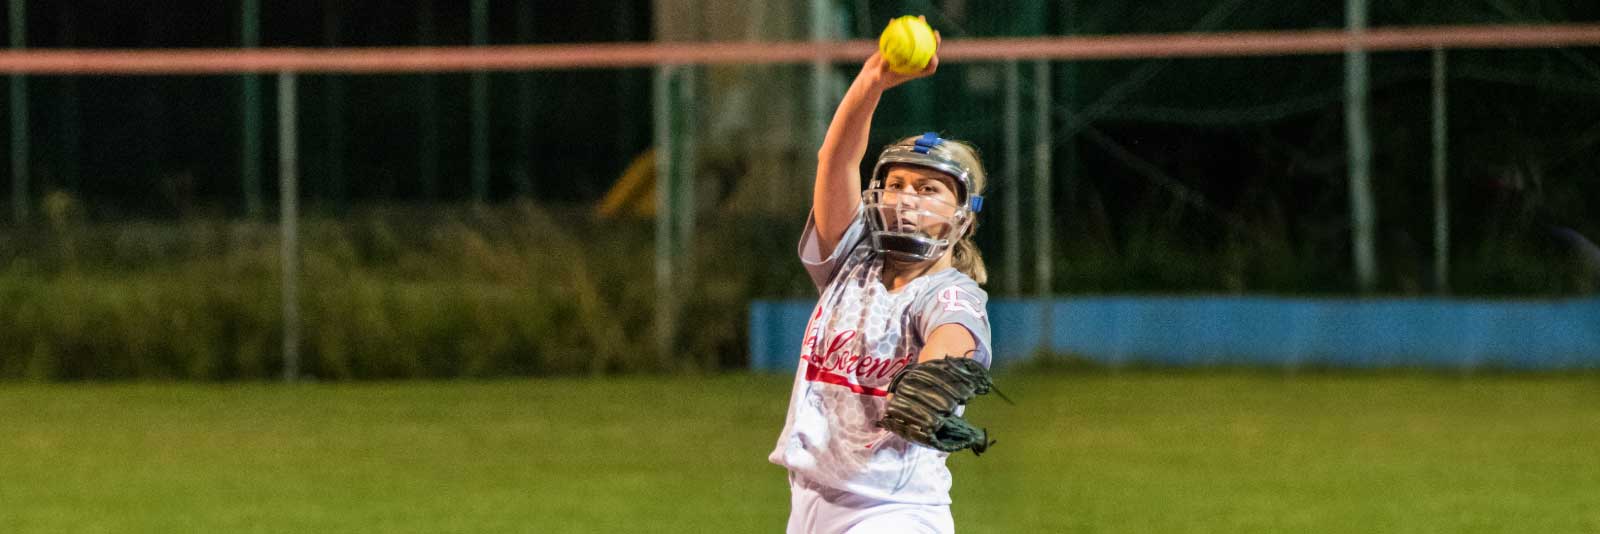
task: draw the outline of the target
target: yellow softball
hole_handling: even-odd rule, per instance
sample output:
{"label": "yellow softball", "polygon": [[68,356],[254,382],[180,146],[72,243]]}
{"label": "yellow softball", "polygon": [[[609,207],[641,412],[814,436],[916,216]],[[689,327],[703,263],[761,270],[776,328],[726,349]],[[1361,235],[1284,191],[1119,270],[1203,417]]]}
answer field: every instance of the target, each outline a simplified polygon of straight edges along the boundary
{"label": "yellow softball", "polygon": [[936,51],[937,43],[933,30],[922,18],[908,15],[892,19],[881,35],[879,42],[879,50],[892,71],[902,74],[915,74],[925,69]]}

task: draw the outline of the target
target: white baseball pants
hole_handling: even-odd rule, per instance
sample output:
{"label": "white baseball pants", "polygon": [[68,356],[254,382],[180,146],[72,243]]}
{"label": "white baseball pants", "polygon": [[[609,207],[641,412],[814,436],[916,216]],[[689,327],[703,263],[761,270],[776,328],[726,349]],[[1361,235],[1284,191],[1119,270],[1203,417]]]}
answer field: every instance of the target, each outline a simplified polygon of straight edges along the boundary
{"label": "white baseball pants", "polygon": [[953,534],[955,529],[949,505],[910,504],[882,501],[822,486],[791,473],[789,477],[791,490],[791,510],[786,534]]}

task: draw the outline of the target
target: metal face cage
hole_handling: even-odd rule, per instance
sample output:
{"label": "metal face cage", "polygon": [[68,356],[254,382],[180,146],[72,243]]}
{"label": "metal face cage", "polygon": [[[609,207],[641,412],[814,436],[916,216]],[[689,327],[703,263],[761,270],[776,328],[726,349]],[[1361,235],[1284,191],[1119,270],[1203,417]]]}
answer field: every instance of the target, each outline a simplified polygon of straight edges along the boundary
{"label": "metal face cage", "polygon": [[972,219],[971,210],[934,197],[887,189],[870,189],[863,192],[863,201],[871,234],[871,244],[877,251],[916,261],[934,260],[963,236]]}

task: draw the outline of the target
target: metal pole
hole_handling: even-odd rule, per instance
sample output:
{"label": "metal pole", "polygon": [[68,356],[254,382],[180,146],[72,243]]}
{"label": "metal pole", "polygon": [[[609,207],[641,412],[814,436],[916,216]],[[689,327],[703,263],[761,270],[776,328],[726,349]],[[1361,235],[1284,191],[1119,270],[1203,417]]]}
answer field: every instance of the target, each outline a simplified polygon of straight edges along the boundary
{"label": "metal pole", "polygon": [[[1374,240],[1376,212],[1371,189],[1371,146],[1369,126],[1367,120],[1368,78],[1367,55],[1358,43],[1346,50],[1346,120],[1349,164],[1349,190],[1351,210],[1353,260],[1359,287],[1363,293],[1369,293],[1376,288],[1376,257]],[[1367,13],[1366,0],[1346,0],[1347,30],[1355,38],[1365,33]]]}
{"label": "metal pole", "polygon": [[[438,118],[438,80],[435,74],[423,74],[419,88],[419,142],[418,167],[421,197],[426,203],[438,200],[438,176],[440,148]],[[430,46],[436,45],[436,34],[433,19],[433,0],[421,0],[418,5],[419,45]]]}
{"label": "metal pole", "polygon": [[[830,63],[820,56],[811,63],[811,97],[810,101],[811,123],[811,146],[820,146],[825,136],[831,116],[829,103],[828,78]],[[821,43],[829,40],[830,0],[810,0],[810,35],[812,43]]]}
{"label": "metal pole", "polygon": [[690,250],[695,220],[695,171],[698,145],[697,89],[697,69],[691,65],[681,67],[675,108],[683,111],[677,114],[679,124],[676,133],[676,161],[673,181],[675,192],[672,209],[675,220],[675,256],[678,269],[676,281],[686,287],[689,275],[688,268],[692,259]]}
{"label": "metal pole", "polygon": [[1433,118],[1432,137],[1433,143],[1434,243],[1435,247],[1434,270],[1436,290],[1440,293],[1449,293],[1449,257],[1450,245],[1448,187],[1447,181],[1448,167],[1448,145],[1447,128],[1448,124],[1446,50],[1436,47],[1433,51]]}
{"label": "metal pole", "polygon": [[672,203],[673,182],[676,175],[675,160],[674,124],[672,80],[675,72],[673,66],[661,66],[656,68],[653,81],[653,97],[656,176],[655,184],[656,206],[654,266],[656,291],[655,322],[656,347],[659,368],[669,370],[677,331],[674,274],[674,255]]}
{"label": "metal pole", "polygon": [[[262,144],[260,128],[261,120],[261,84],[259,76],[254,74],[244,74],[243,78],[242,101],[242,158],[241,179],[246,211],[251,218],[258,218],[263,215],[264,209],[261,193],[261,160]],[[241,47],[246,48],[259,47],[259,0],[242,0],[242,14]]]}
{"label": "metal pole", "polygon": [[[10,75],[9,93],[11,149],[12,197],[12,220],[19,225],[25,223],[30,218],[29,173],[30,150],[28,132],[28,100],[26,75]],[[25,0],[10,0],[8,13],[11,49],[20,50],[26,48],[26,9]]]}
{"label": "metal pole", "polygon": [[1021,262],[1020,183],[1020,78],[1019,67],[1015,59],[1005,62],[1004,79],[1003,125],[1004,147],[1004,169],[1002,198],[1003,202],[1002,211],[1004,261],[1006,275],[1002,281],[1004,293],[1008,296],[1020,295]]}
{"label": "metal pole", "polygon": [[[489,194],[488,125],[489,121],[488,112],[488,74],[484,70],[471,73],[471,179],[474,201],[480,203],[488,201]],[[485,46],[488,40],[488,0],[473,0],[471,7],[471,38],[473,46]]]}
{"label": "metal pole", "polygon": [[[675,191],[671,213],[675,219],[673,263],[674,267],[674,315],[683,308],[694,288],[694,257],[692,251],[695,220],[695,192],[698,143],[698,126],[697,101],[698,69],[692,65],[681,66],[676,95],[677,122],[674,173],[672,184]],[[715,367],[715,355],[704,354],[701,363],[708,368]],[[674,336],[678,326],[682,321],[675,321]]]}
{"label": "metal pole", "polygon": [[280,254],[282,261],[282,275],[281,296],[282,301],[284,381],[294,382],[300,374],[300,326],[298,291],[298,244],[297,240],[298,162],[297,143],[295,73],[286,71],[278,74],[279,167],[280,193]]}
{"label": "metal pole", "polygon": [[1041,350],[1053,350],[1053,306],[1049,300],[1053,293],[1053,270],[1052,175],[1052,96],[1050,63],[1045,60],[1036,60],[1035,67],[1034,94],[1035,98],[1034,191],[1036,292],[1041,310],[1040,334]]}

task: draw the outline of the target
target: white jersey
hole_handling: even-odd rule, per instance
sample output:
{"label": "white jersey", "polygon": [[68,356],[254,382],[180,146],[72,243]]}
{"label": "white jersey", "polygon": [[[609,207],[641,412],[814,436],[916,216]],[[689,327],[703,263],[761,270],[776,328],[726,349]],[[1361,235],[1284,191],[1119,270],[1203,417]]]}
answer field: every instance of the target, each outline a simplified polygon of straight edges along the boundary
{"label": "white jersey", "polygon": [[968,329],[977,343],[975,357],[987,367],[991,360],[989,325],[985,309],[987,296],[970,277],[952,268],[918,277],[896,292],[890,292],[881,281],[882,258],[867,243],[864,219],[859,212],[834,251],[821,251],[813,221],[808,221],[800,245],[800,257],[822,294],[807,326],[786,421],[769,460],[817,484],[884,501],[917,504],[948,504],[951,476],[945,464],[948,453],[910,443],[876,425],[885,412],[888,383],[897,372],[916,361],[929,333],[943,324],[959,324]]}

